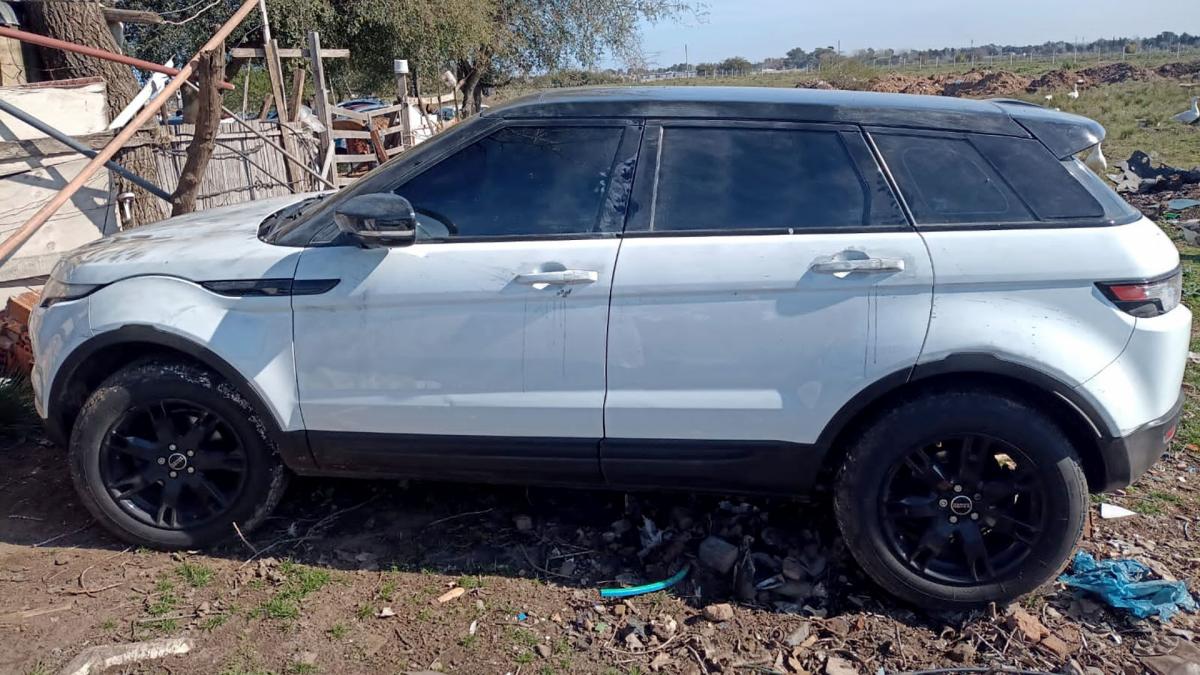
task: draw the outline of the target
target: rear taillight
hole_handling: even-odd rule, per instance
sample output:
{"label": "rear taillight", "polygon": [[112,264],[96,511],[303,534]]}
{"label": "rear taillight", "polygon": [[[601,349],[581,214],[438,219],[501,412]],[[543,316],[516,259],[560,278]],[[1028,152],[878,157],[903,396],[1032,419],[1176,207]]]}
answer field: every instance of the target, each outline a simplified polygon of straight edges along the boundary
{"label": "rear taillight", "polygon": [[1136,317],[1146,318],[1158,316],[1170,311],[1180,304],[1182,291],[1182,271],[1178,268],[1170,274],[1150,280],[1141,281],[1099,282],[1096,285],[1101,292],[1120,309]]}

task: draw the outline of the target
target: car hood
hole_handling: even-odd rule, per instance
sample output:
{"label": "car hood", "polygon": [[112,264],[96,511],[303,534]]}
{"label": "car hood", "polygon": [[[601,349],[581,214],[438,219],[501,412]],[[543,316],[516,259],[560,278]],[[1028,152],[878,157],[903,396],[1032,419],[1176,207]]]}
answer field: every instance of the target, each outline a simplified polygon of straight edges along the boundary
{"label": "car hood", "polygon": [[136,276],[153,275],[169,275],[195,281],[230,280],[266,278],[293,278],[300,249],[268,244],[258,239],[258,229],[263,219],[280,209],[316,195],[299,194],[204,210],[104,237],[84,245],[64,255],[52,272],[53,277],[64,282],[84,284],[105,284]]}

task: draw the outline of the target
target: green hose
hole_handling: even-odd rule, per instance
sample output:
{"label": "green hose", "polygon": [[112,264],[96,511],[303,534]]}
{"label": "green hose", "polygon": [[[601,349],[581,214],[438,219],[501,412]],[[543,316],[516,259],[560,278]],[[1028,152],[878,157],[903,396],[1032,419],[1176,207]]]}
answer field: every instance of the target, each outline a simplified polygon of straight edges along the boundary
{"label": "green hose", "polygon": [[671,587],[686,577],[690,569],[690,565],[686,565],[675,574],[668,579],[638,586],[623,588],[601,589],[600,594],[602,598],[622,598],[640,595],[659,591]]}

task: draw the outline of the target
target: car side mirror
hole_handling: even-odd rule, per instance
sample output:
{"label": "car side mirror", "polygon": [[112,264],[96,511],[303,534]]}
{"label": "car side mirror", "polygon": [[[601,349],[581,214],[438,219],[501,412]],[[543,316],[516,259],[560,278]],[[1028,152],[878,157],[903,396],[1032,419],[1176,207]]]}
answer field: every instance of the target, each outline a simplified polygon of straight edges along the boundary
{"label": "car side mirror", "polygon": [[403,197],[392,193],[378,193],[354,196],[336,209],[334,218],[339,230],[351,236],[361,245],[369,248],[403,246],[410,245],[416,241],[417,219],[411,203]]}

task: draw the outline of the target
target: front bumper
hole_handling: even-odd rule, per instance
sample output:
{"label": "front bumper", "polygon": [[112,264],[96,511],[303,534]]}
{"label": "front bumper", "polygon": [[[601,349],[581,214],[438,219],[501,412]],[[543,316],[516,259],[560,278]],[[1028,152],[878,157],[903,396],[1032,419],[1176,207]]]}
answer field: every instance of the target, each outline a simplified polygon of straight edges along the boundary
{"label": "front bumper", "polygon": [[1106,482],[1097,492],[1106,492],[1125,487],[1134,482],[1161,458],[1175,435],[1183,411],[1184,399],[1182,391],[1177,401],[1167,414],[1140,427],[1125,436],[1106,440],[1100,444],[1106,470]]}

